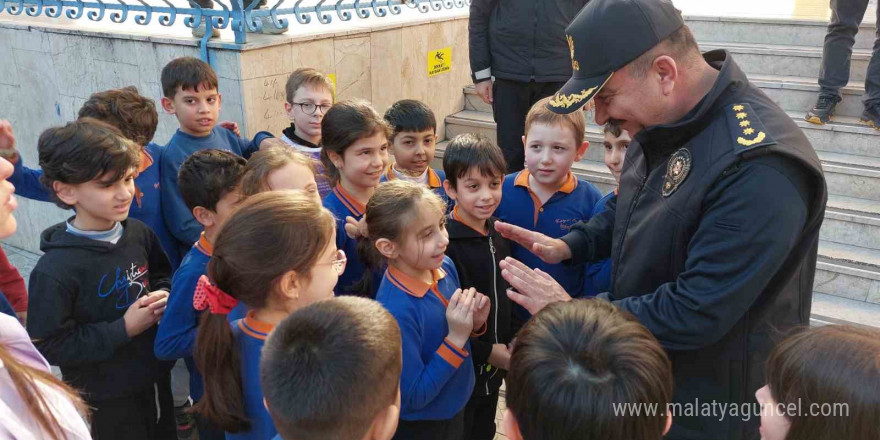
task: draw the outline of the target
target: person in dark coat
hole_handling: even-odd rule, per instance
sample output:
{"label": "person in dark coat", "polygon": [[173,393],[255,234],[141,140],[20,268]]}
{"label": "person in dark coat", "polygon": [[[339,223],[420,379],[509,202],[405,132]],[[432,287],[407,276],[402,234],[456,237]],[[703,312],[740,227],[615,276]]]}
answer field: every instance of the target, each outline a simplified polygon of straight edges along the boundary
{"label": "person in dark coat", "polygon": [[[679,13],[668,0],[593,0],[575,19],[566,32],[572,37],[575,74],[548,104],[553,111],[569,112],[595,98],[597,124],[613,120],[634,135],[623,168],[618,198],[607,205],[606,212],[577,225],[563,238],[555,239],[498,222],[495,229],[550,262],[568,261],[573,265],[612,257],[612,290],[606,297],[638,318],[666,348],[673,364],[675,387],[671,439],[758,439],[754,392],[765,384],[763,364],[783,333],[795,327],[808,325],[820,229],[828,194],[819,159],[803,133],[783,111],[747,79],[726,50],[717,50],[702,55]],[[547,303],[567,297],[552,279],[511,259],[501,263],[502,274],[516,290],[508,295],[533,313]]]}

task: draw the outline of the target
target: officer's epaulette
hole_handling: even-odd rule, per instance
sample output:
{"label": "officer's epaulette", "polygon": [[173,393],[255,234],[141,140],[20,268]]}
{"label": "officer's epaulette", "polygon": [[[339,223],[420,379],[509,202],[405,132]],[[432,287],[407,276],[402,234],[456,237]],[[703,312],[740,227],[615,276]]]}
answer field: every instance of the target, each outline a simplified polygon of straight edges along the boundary
{"label": "officer's epaulette", "polygon": [[734,150],[738,154],[760,147],[775,144],[775,142],[767,131],[757,114],[748,103],[742,103],[740,104],[730,104],[726,110],[727,117],[733,139]]}

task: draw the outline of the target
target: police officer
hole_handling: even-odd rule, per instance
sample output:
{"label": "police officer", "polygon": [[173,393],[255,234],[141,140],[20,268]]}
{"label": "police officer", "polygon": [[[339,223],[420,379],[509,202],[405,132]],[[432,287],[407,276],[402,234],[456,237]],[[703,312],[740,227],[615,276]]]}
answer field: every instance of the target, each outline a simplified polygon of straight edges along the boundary
{"label": "police officer", "polygon": [[[599,125],[613,119],[634,135],[626,155],[617,199],[610,200],[606,212],[575,226],[560,240],[498,222],[496,229],[546,260],[579,265],[611,256],[613,264],[612,292],[603,295],[638,318],[664,345],[674,366],[675,388],[672,439],[738,439],[759,437],[754,392],[764,385],[764,363],[773,346],[788,329],[808,324],[820,228],[827,198],[825,181],[817,155],[797,125],[748,79],[724,49],[701,54],[680,14],[668,0],[591,0],[566,30],[572,58],[573,76],[548,104],[552,112],[569,113],[593,99]],[[517,291],[508,295],[533,313],[549,302],[569,297],[549,276],[509,259],[502,263],[503,275]]]}

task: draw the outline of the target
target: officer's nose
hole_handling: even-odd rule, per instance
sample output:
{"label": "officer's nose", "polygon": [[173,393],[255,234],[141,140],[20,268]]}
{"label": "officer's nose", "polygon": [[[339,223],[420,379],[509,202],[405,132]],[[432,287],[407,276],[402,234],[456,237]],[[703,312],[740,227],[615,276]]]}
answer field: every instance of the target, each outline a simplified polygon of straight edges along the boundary
{"label": "officer's nose", "polygon": [[601,126],[605,124],[608,119],[607,106],[604,104],[602,99],[594,99],[595,109],[595,120],[596,124]]}

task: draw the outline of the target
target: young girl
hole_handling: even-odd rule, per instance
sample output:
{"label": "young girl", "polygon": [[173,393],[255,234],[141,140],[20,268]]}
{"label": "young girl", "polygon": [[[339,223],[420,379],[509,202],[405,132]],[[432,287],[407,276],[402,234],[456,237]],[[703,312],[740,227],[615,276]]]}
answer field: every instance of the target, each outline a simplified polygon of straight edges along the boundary
{"label": "young girl", "polygon": [[365,206],[380,181],[381,175],[388,162],[388,125],[365,101],[345,101],[335,104],[322,119],[322,159],[326,175],[333,181],[334,189],[323,200],[323,205],[334,214],[337,220],[336,241],[337,248],[344,250],[350,259],[345,271],[340,278],[335,291],[336,295],[358,295],[375,297],[382,271],[377,270],[368,277],[364,276],[365,267],[356,255],[357,242],[346,234],[344,227],[347,216],[359,221],[363,217]]}
{"label": "young girl", "polygon": [[[299,191],[272,191],[249,197],[222,228],[208,267],[209,278],[204,276],[200,279],[194,299],[194,307],[210,312],[203,315],[198,332],[195,353],[196,364],[204,379],[205,394],[193,409],[227,433],[227,439],[267,440],[276,435],[276,430],[264,406],[259,377],[260,352],[266,337],[276,324],[294,310],[319,300],[332,297],[332,290],[345,265],[345,257],[335,246],[335,224],[332,215],[310,196]],[[240,301],[248,306],[249,311],[245,318],[229,323],[226,316]]]}
{"label": "young girl", "polygon": [[454,264],[444,254],[449,241],[445,229],[446,207],[442,200],[425,186],[399,180],[385,183],[376,190],[366,207],[366,220],[369,237],[361,248],[371,267],[379,256],[387,259],[388,265],[376,298],[397,320],[401,331],[403,362],[401,378],[401,419],[394,439],[447,440],[460,439],[463,431],[464,409],[474,387],[474,375],[468,339],[476,328],[483,332],[490,307],[488,298],[472,289],[461,290]]}
{"label": "young girl", "polygon": [[880,438],[880,343],[880,331],[874,328],[839,325],[828,325],[801,332],[785,340],[771,353],[766,366],[766,385],[755,393],[762,408],[760,433],[763,440],[864,440]]}
{"label": "young girl", "polygon": [[289,147],[282,141],[276,138],[266,140],[260,150],[252,155],[243,173],[240,190],[242,197],[248,197],[265,191],[282,190],[302,190],[311,195],[320,203],[319,193],[313,163],[309,157]]}

